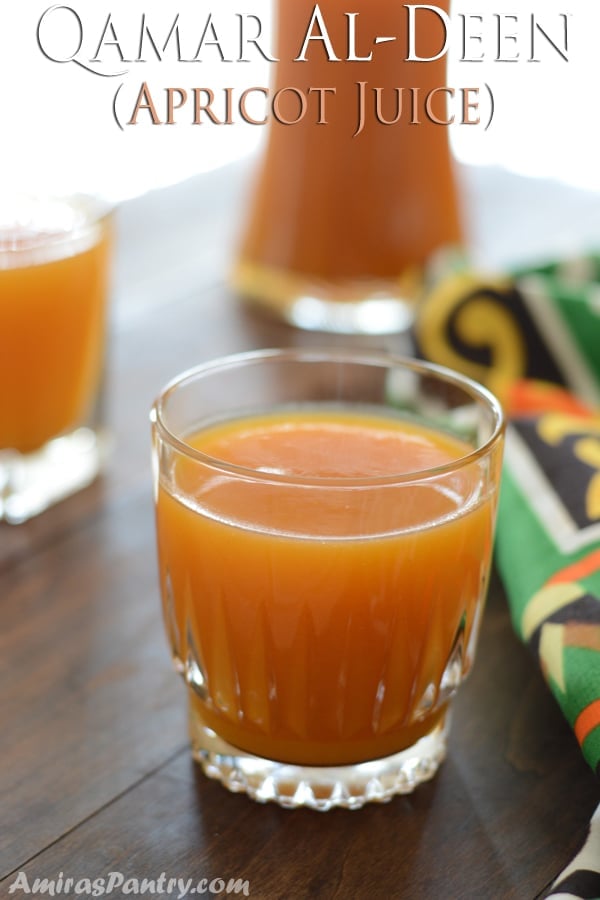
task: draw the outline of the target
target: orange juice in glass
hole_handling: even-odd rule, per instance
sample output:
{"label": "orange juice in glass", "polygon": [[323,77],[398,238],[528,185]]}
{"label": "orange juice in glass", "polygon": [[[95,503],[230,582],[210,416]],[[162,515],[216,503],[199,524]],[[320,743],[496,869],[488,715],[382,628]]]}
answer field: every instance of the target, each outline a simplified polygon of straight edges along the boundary
{"label": "orange juice in glass", "polygon": [[0,518],[13,523],[24,521],[88,483],[98,472],[102,457],[100,409],[105,343],[111,233],[111,217],[99,202],[85,197],[54,198],[21,196],[4,200],[0,209],[0,431]]}
{"label": "orange juice in glass", "polygon": [[[281,0],[276,4],[277,50],[271,96],[280,95],[276,111],[269,119],[267,144],[250,202],[232,281],[236,289],[255,303],[300,327],[327,331],[381,333],[405,330],[423,288],[424,271],[432,258],[463,244],[463,229],[447,126],[452,109],[447,109],[444,13],[448,13],[450,0],[440,0],[434,5],[442,14],[428,9],[416,10],[412,29],[407,5],[383,0],[357,0],[349,6],[341,0],[324,0],[319,5],[322,19],[309,30],[313,38],[303,47],[315,5],[313,0]],[[409,61],[409,32],[417,55],[428,62]],[[298,120],[302,95],[306,111]]]}
{"label": "orange juice in glass", "polygon": [[192,750],[208,775],[261,801],[273,800],[287,807],[352,808],[409,791],[434,774],[444,755],[451,699],[473,661],[490,564],[503,435],[502,413],[493,397],[471,381],[440,369],[379,354],[289,350],[256,352],[213,362],[187,373],[165,389],[152,412],[158,554],[165,623],[175,664],[187,683]]}

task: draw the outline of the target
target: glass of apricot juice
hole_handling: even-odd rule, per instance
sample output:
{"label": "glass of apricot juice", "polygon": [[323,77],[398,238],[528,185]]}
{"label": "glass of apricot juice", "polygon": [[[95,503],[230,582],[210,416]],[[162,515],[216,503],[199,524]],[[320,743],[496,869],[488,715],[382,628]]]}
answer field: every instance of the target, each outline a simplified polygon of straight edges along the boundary
{"label": "glass of apricot juice", "polygon": [[104,447],[100,419],[111,236],[111,216],[105,205],[89,197],[54,198],[35,196],[14,196],[0,200],[0,424],[0,520],[19,524],[92,481],[100,467]]}
{"label": "glass of apricot juice", "polygon": [[152,409],[157,538],[164,619],[175,665],[187,683],[192,751],[207,775],[260,801],[272,800],[285,807],[356,808],[369,801],[385,801],[432,777],[444,756],[452,697],[473,663],[490,566],[504,432],[502,410],[493,396],[469,379],[440,368],[380,353],[333,350],[261,350],[209,362],[182,375],[165,388]]}

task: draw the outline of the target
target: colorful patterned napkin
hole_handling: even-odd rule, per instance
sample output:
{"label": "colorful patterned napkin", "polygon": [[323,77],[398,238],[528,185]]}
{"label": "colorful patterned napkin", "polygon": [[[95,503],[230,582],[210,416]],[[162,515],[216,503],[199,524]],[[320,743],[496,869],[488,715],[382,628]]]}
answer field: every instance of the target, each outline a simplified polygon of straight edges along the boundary
{"label": "colorful patterned napkin", "polygon": [[[546,680],[581,745],[583,755],[596,774],[600,776],[600,256],[519,272],[510,278],[486,278],[469,271],[457,271],[437,283],[423,303],[414,330],[419,355],[462,371],[488,386],[500,398],[509,416],[496,545],[497,564],[505,585],[515,630],[536,656]],[[551,897],[600,898],[600,806],[591,824],[587,845],[555,883]]]}
{"label": "colorful patterned napkin", "polygon": [[600,775],[600,416],[547,412],[539,416],[514,419],[507,438],[497,545],[497,563],[507,590],[515,629],[536,655],[546,679],[574,731],[589,764]]}

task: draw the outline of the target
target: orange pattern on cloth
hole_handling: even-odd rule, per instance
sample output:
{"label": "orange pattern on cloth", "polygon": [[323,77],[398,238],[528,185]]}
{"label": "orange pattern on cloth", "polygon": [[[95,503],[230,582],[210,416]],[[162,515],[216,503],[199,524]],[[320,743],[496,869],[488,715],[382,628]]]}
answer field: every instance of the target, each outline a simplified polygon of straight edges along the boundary
{"label": "orange pattern on cloth", "polygon": [[571,582],[575,582],[596,572],[600,571],[600,547],[587,556],[568,566],[560,570],[556,573],[548,580],[547,584],[554,584]]}
{"label": "orange pattern on cloth", "polygon": [[597,699],[584,708],[577,718],[574,727],[576,737],[581,745],[587,737],[596,727],[600,726],[600,699]]}
{"label": "orange pattern on cloth", "polygon": [[563,387],[540,380],[526,379],[517,379],[507,387],[504,401],[507,413],[512,417],[539,414],[546,412],[559,412],[573,415],[586,416],[591,414],[590,407],[581,401],[571,392]]}

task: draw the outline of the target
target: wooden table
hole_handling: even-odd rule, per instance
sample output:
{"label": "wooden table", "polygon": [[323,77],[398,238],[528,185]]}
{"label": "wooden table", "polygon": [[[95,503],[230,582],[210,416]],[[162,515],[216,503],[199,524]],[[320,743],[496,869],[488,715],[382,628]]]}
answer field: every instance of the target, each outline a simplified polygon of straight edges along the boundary
{"label": "wooden table", "polygon": [[[492,585],[476,667],[456,702],[449,756],[436,779],[409,796],[354,812],[291,812],[233,795],[201,775],[191,761],[187,746],[183,687],[171,669],[159,611],[150,481],[148,408],[163,383],[184,368],[220,354],[262,346],[323,343],[323,336],[298,332],[242,308],[224,286],[224,275],[237,225],[235,211],[243,208],[244,169],[233,169],[128,203],[121,209],[116,299],[109,364],[108,418],[117,442],[107,474],[90,488],[24,526],[0,526],[1,806],[0,849],[2,897],[20,871],[29,878],[106,878],[111,871],[128,878],[216,879],[215,891],[230,879],[246,879],[253,898],[405,898],[421,900],[532,898],[542,891],[577,850],[598,797],[597,785],[531,658],[513,635],[500,585]],[[374,346],[400,347],[400,339],[370,339]]]}

